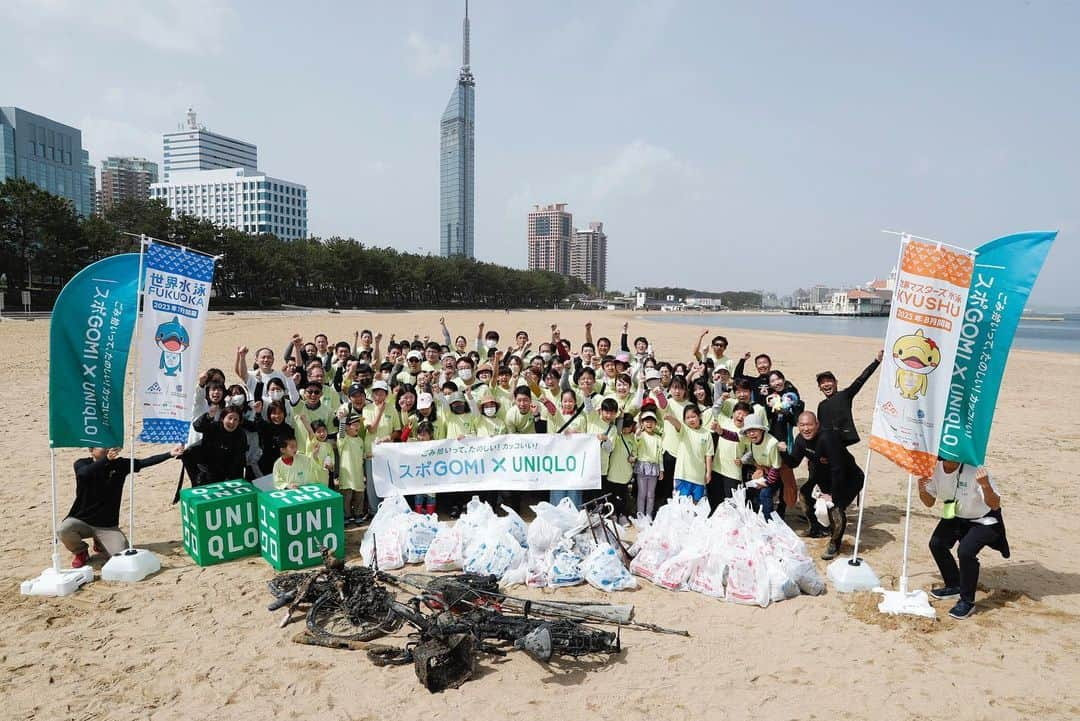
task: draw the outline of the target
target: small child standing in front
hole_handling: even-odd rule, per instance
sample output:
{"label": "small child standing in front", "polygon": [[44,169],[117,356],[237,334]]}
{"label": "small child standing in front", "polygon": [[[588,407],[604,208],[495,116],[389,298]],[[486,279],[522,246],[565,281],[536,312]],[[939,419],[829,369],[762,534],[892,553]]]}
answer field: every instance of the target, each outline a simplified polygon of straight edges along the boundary
{"label": "small child standing in front", "polygon": [[[308,436],[307,447],[304,454],[312,458],[320,470],[319,483],[332,487],[331,482],[336,480],[334,473],[335,462],[333,445],[329,442],[327,428],[323,420],[315,419],[310,422],[310,432]],[[307,424],[307,420],[302,418],[303,422]]]}
{"label": "small child standing in front", "polygon": [[[435,515],[437,511],[436,500],[435,494],[416,494],[414,501],[414,511],[419,514]],[[413,440],[423,442],[434,440],[435,429],[432,423],[426,420],[419,422],[416,426],[416,432],[415,436],[410,436],[408,440]]]}
{"label": "small child standing in front", "polygon": [[657,426],[656,413],[648,406],[639,414],[640,425],[636,433],[636,457],[635,470],[637,481],[637,515],[651,518],[654,514],[656,483],[663,473],[662,459],[663,449],[663,437]]}
{"label": "small child standing in front", "polygon": [[345,523],[351,525],[365,521],[364,513],[365,487],[364,460],[365,450],[364,426],[362,414],[350,413],[348,409],[342,408],[336,413],[339,420],[338,442],[337,440],[339,458],[337,484],[338,490],[342,494],[344,503]]}
{"label": "small child standing in front", "polygon": [[284,437],[279,438],[280,457],[275,463],[273,469],[274,490],[293,489],[305,484],[320,483],[322,468],[318,466],[314,460],[308,456],[297,453],[297,440],[292,437]]}
{"label": "small child standing in front", "polygon": [[628,516],[632,513],[630,509],[630,484],[633,478],[637,449],[634,417],[629,414],[624,414],[621,420],[621,430],[613,443],[613,448],[610,455],[607,480],[603,485],[603,492],[611,495],[617,522],[623,525],[629,524]]}

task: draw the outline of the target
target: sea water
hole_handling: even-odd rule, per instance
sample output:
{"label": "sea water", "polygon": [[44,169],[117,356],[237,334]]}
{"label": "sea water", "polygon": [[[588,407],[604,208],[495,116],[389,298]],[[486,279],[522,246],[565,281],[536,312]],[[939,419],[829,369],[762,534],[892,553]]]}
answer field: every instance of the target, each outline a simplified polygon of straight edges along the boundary
{"label": "sea water", "polygon": [[[637,316],[644,320],[684,324],[710,328],[710,335],[723,334],[727,328],[798,333],[884,338],[888,319],[884,317],[871,317],[803,316],[786,313],[740,313],[734,312],[682,313],[648,312]],[[1080,316],[1068,314],[1060,320],[1021,319],[1012,346],[1019,349],[1074,353],[1080,352]]]}

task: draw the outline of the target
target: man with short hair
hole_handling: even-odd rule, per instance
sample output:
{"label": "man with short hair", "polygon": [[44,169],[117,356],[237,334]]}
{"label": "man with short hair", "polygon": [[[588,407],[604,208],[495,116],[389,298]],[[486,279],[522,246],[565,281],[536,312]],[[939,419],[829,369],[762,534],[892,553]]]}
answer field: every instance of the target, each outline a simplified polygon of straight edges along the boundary
{"label": "man with short hair", "polygon": [[[847,522],[846,509],[862,489],[865,475],[850,452],[831,431],[822,428],[815,414],[805,410],[798,418],[798,432],[790,449],[781,444],[785,464],[794,469],[806,458],[810,477],[800,490],[810,528],[809,537],[816,538],[828,535],[830,540],[822,559],[829,560],[838,556]],[[823,507],[825,519],[820,519],[816,512],[818,505]]]}
{"label": "man with short hair", "polygon": [[772,360],[768,354],[760,353],[754,357],[755,367],[758,373],[756,377],[745,374],[744,369],[746,361],[750,359],[752,353],[748,352],[737,362],[732,376],[737,380],[741,378],[748,378],[753,383],[753,403],[765,405],[767,397],[770,393],[769,382],[769,375],[772,369]]}
{"label": "man with short hair", "polygon": [[837,381],[835,375],[830,371],[819,372],[816,378],[819,389],[825,397],[819,404],[817,415],[819,423],[826,429],[836,434],[842,444],[848,446],[858,443],[860,439],[852,417],[852,404],[855,396],[881,363],[884,351],[879,350],[873,362],[845,389],[837,391]]}

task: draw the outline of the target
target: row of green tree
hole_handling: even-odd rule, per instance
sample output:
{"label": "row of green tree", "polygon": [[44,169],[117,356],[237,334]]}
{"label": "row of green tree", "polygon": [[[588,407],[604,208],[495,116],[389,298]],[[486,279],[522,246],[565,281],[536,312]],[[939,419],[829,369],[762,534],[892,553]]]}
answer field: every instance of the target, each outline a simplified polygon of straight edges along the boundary
{"label": "row of green tree", "polygon": [[176,218],[161,200],[133,200],[122,203],[100,214],[80,219],[70,203],[20,178],[0,183],[0,272],[5,274],[13,295],[29,281],[54,295],[70,277],[91,262],[116,253],[138,251],[137,235],[144,234],[222,257],[214,279],[215,305],[262,307],[289,304],[320,307],[397,308],[420,307],[551,307],[570,295],[589,292],[583,281],[544,271],[526,271],[468,259],[415,254],[365,245],[350,238],[283,240],[271,234],[255,235],[184,215]]}

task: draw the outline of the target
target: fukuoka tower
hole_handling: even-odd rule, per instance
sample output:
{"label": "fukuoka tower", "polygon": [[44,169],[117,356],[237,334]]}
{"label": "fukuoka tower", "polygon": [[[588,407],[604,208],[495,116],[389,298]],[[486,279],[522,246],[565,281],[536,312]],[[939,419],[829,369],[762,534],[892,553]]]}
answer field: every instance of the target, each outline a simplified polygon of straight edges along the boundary
{"label": "fukuoka tower", "polygon": [[474,186],[475,81],[470,68],[470,35],[467,0],[463,25],[463,40],[462,63],[457,82],[441,119],[440,170],[440,249],[442,257],[457,256],[474,257]]}

